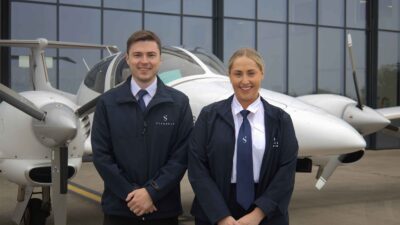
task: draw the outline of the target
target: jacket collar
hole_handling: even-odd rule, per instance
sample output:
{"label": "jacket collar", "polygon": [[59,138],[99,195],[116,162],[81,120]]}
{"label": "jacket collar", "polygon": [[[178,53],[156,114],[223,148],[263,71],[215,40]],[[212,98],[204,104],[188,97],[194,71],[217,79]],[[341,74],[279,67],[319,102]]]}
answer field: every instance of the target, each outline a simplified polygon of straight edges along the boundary
{"label": "jacket collar", "polygon": [[[223,103],[219,105],[217,109],[217,113],[221,116],[221,118],[225,121],[234,129],[234,122],[231,107],[234,95],[232,95],[227,99],[222,102]],[[264,113],[266,124],[268,124],[267,121],[270,121],[271,118],[276,119],[274,120],[278,119],[278,115],[277,114],[271,105],[262,97],[260,98],[264,108]]]}
{"label": "jacket collar", "polygon": [[[164,83],[163,83],[159,77],[157,77],[157,88],[156,92],[154,96],[147,107],[147,109],[148,109],[157,104],[164,102],[173,102],[173,98],[167,90],[167,88]],[[125,82],[119,87],[117,87],[119,90],[116,98],[116,102],[120,104],[130,103],[134,102],[138,103],[137,102],[136,98],[132,94],[130,85],[132,77],[130,75]]]}

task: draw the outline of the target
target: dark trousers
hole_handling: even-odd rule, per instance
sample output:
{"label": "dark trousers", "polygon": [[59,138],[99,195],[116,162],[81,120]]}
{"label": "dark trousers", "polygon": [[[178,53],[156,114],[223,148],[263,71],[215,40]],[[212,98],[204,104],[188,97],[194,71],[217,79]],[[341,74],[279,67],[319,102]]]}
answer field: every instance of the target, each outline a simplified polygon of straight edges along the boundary
{"label": "dark trousers", "polygon": [[[236,198],[236,185],[234,184],[232,184],[228,202],[227,203],[227,207],[228,205],[232,218],[233,216],[236,220],[240,218],[254,210],[255,207],[253,206],[251,207],[247,210],[245,210],[237,203]],[[212,225],[211,223],[203,221],[201,221],[195,218],[195,225]],[[265,222],[265,220],[262,220],[260,224],[266,223]],[[257,184],[255,184],[255,190],[257,190]]]}
{"label": "dark trousers", "polygon": [[108,215],[104,215],[103,225],[178,225],[178,217],[160,219],[150,220],[143,220],[134,218],[118,216]]}

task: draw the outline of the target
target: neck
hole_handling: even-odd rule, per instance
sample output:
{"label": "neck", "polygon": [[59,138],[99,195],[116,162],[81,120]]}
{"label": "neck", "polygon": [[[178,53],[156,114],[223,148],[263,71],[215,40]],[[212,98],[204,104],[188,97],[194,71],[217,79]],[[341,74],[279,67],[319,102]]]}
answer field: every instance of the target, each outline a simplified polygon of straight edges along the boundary
{"label": "neck", "polygon": [[151,85],[154,81],[156,77],[153,77],[152,79],[148,81],[144,81],[136,79],[133,75],[132,78],[133,79],[134,79],[137,84],[141,89],[145,89]]}

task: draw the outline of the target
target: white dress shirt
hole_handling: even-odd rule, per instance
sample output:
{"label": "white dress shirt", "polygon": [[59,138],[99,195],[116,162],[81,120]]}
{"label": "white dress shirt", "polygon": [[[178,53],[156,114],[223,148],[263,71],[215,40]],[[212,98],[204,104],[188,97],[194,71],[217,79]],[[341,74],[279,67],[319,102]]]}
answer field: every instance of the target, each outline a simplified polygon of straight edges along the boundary
{"label": "white dress shirt", "polygon": [[[144,95],[143,98],[146,107],[154,96],[156,92],[157,88],[157,76],[154,81],[145,89],[148,93],[149,94]],[[134,79],[132,77],[131,82],[131,91],[136,100],[140,100],[139,99],[138,93],[141,89]]]}
{"label": "white dress shirt", "polygon": [[[248,106],[247,110],[251,112],[247,116],[251,127],[252,145],[253,173],[255,183],[258,183],[262,161],[265,150],[265,137],[264,114],[264,107],[259,96],[252,104]],[[232,172],[231,183],[236,183],[236,170],[237,148],[237,139],[240,127],[242,123],[243,119],[242,115],[240,113],[243,109],[243,108],[235,96],[234,97],[231,106],[234,121],[235,129],[235,147],[234,152]]]}

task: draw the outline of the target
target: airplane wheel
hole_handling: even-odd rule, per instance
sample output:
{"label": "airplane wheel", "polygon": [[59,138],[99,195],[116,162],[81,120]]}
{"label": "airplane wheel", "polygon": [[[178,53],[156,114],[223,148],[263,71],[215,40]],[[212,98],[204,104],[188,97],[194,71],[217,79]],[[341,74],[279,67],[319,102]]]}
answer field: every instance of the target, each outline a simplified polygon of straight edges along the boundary
{"label": "airplane wheel", "polygon": [[46,220],[50,213],[48,210],[44,210],[42,206],[42,199],[32,198],[29,202],[27,207],[23,218],[24,225],[44,225],[46,224]]}

